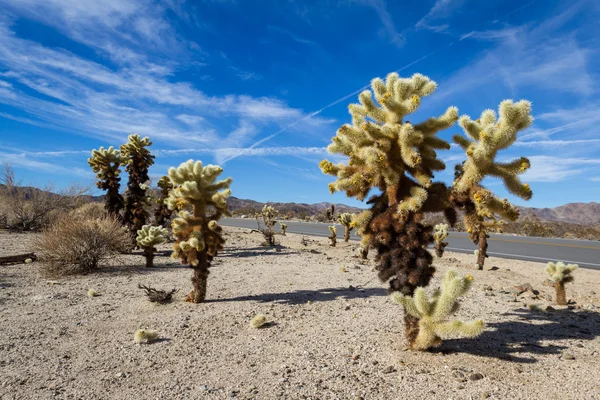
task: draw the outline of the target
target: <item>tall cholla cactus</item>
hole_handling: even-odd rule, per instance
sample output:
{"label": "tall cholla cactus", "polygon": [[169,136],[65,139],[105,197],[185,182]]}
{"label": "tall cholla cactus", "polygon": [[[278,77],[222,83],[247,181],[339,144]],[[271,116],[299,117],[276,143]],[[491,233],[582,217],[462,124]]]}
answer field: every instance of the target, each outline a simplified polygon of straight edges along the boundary
{"label": "tall cholla cactus", "polygon": [[169,193],[173,187],[170,180],[168,176],[163,176],[158,180],[157,185],[160,189],[160,197],[156,200],[157,206],[155,213],[155,221],[157,225],[165,227],[166,224],[171,217],[172,211],[167,207],[166,203]]}
{"label": "tall cholla cactus", "polygon": [[444,252],[445,248],[449,243],[443,241],[448,237],[448,224],[436,224],[434,227],[434,232],[433,237],[435,242],[435,246],[434,246],[437,257],[442,257]]}
{"label": "tall cholla cactus", "polygon": [[101,147],[97,150],[92,150],[92,157],[88,159],[88,164],[90,165],[98,180],[96,184],[99,189],[106,190],[105,201],[105,208],[109,214],[116,218],[120,218],[120,212],[124,205],[124,198],[119,194],[120,184],[120,166],[122,161],[120,157],[119,150],[114,149],[112,146],[107,149]]}
{"label": "tall cholla cactus", "polygon": [[473,242],[479,246],[477,265],[482,270],[487,254],[488,230],[499,230],[501,226],[495,215],[514,221],[519,217],[518,209],[505,199],[501,200],[480,184],[486,176],[501,178],[508,191],[517,196],[526,200],[531,199],[532,191],[528,184],[522,184],[518,176],[526,171],[530,166],[529,160],[524,157],[505,163],[496,162],[496,156],[498,151],[509,147],[515,142],[518,132],[530,126],[533,120],[531,113],[531,103],[524,100],[514,103],[510,100],[504,100],[499,107],[500,119],[493,110],[485,110],[476,122],[466,115],[460,118],[459,123],[471,140],[459,135],[454,135],[453,140],[466,151],[467,158],[465,162],[456,168],[454,187],[452,199],[455,205],[464,210],[464,221]]}
{"label": "tall cholla cactus", "polygon": [[155,246],[164,243],[168,240],[168,231],[165,227],[145,225],[137,232],[136,242],[137,246],[143,249],[146,260],[146,267],[153,267],[154,254],[156,250]]}
{"label": "tall cholla cactus", "polygon": [[330,226],[329,225],[328,230],[329,228],[331,235],[327,238],[330,239],[330,246],[335,247],[336,245],[336,235],[337,227],[334,225]]}
{"label": "tall cholla cactus", "polygon": [[128,226],[131,232],[135,233],[145,225],[147,217],[147,212],[145,208],[146,202],[146,193],[147,187],[145,184],[149,179],[148,170],[150,166],[154,164],[154,157],[147,148],[152,144],[148,137],[141,138],[138,134],[133,134],[128,137],[128,142],[121,146],[121,155],[126,163],[126,170],[129,176],[127,192],[126,193],[124,221]]}
{"label": "tall cholla cactus", "polygon": [[552,263],[554,262],[548,262],[546,269],[546,272],[550,275],[550,279],[554,282],[554,286],[556,291],[556,304],[561,305],[567,305],[568,303],[566,298],[565,285],[566,283],[573,282],[574,279],[571,273],[578,268],[578,264],[568,264],[566,265],[562,262]]}
{"label": "tall cholla cactus", "polygon": [[[457,107],[449,107],[443,115],[415,124],[402,120],[405,116],[416,111],[423,97],[432,94],[438,85],[420,73],[408,78],[401,78],[395,73],[390,73],[385,82],[377,77],[372,82],[372,89],[379,106],[373,101],[371,91],[364,91],[359,95],[360,104],[350,104],[349,109],[352,116],[352,124],[346,124],[339,128],[327,150],[331,153],[338,153],[349,157],[348,164],[334,164],[324,159],[319,165],[323,172],[337,177],[337,181],[329,184],[330,192],[345,191],[348,196],[364,200],[372,188],[378,189],[382,194],[373,196],[368,202],[372,208],[360,214],[356,222],[358,233],[362,238],[363,249],[374,248],[377,252],[379,278],[383,281],[390,281],[390,289],[410,296],[418,286],[427,286],[435,270],[431,265],[432,257],[426,248],[433,241],[432,226],[423,225],[423,213],[444,211],[451,224],[455,222],[456,215],[448,199],[448,188],[441,182],[432,183],[434,172],[445,169],[445,164],[437,158],[436,149],[450,149],[449,144],[436,136],[437,132],[453,125],[459,117]],[[411,346],[416,339],[419,327],[418,316],[404,312],[407,338]]]}
{"label": "tall cholla cactus", "polygon": [[[265,204],[260,214],[257,215],[257,223],[259,230],[263,235],[265,239],[265,245],[270,246],[275,246],[275,236],[274,227],[276,223],[276,219],[278,212],[275,208],[269,205]],[[260,227],[259,217],[262,217],[263,222],[265,227],[263,228]]]}
{"label": "tall cholla cactus", "polygon": [[394,301],[403,305],[405,310],[419,320],[419,328],[417,337],[410,347],[416,350],[426,350],[440,345],[443,337],[454,336],[469,337],[475,337],[481,334],[484,328],[484,321],[478,320],[469,322],[453,321],[447,321],[447,318],[458,310],[459,306],[457,299],[469,290],[473,277],[469,275],[463,278],[459,277],[456,271],[448,270],[442,281],[441,290],[436,290],[431,300],[423,287],[417,288],[412,296],[404,296],[397,292],[392,295]]}
{"label": "tall cholla cactus", "polygon": [[205,298],[210,264],[212,260],[223,247],[225,240],[222,235],[222,229],[217,222],[223,215],[231,215],[227,208],[227,200],[231,193],[229,189],[231,178],[226,179],[216,182],[217,177],[222,173],[222,168],[214,165],[203,166],[200,161],[189,160],[177,168],[171,167],[168,174],[174,187],[167,198],[167,205],[169,209],[178,211],[178,216],[172,221],[173,233],[176,239],[172,258],[181,260],[183,264],[189,264],[194,269],[193,284],[193,290],[186,299],[194,303],[201,303]]}
{"label": "tall cholla cactus", "polygon": [[338,214],[338,219],[339,223],[343,225],[344,229],[344,242],[348,242],[350,238],[350,233],[354,228],[353,223],[355,215],[350,213],[343,213],[339,215]]}

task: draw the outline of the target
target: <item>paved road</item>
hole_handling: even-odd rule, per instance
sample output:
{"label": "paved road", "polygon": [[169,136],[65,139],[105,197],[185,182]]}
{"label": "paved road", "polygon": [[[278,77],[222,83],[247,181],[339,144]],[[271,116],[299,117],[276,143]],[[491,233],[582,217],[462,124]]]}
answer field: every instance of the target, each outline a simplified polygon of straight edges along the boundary
{"label": "paved road", "polygon": [[[488,253],[490,256],[539,262],[560,261],[579,264],[580,267],[600,270],[600,241],[591,241],[529,237],[495,234],[490,234]],[[297,222],[287,221],[287,232],[316,236],[329,237],[328,224],[320,223]],[[449,244],[446,249],[457,252],[466,253],[472,253],[476,248],[465,232],[451,232],[447,240]],[[256,219],[225,218],[220,221],[221,225],[256,229]],[[338,237],[343,237],[343,227],[338,224]],[[353,231],[350,239],[359,240]]]}

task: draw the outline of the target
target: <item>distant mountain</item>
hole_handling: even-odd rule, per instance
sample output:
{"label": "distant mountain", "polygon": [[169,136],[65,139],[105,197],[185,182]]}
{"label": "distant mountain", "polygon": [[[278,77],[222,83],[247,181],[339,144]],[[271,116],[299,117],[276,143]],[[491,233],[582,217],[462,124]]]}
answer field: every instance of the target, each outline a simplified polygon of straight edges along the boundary
{"label": "distant mountain", "polygon": [[576,223],[578,224],[589,225],[600,224],[600,203],[594,202],[588,203],[570,203],[560,206],[552,208],[540,208],[520,207],[522,217],[535,215],[537,217],[542,220],[550,221]]}
{"label": "distant mountain", "polygon": [[[600,203],[596,202],[589,203],[569,203],[558,207],[550,208],[519,207],[521,214],[521,218],[534,216],[544,221],[565,222],[586,225],[600,225]],[[315,204],[297,203],[268,202],[268,204],[276,208],[282,216],[291,212],[300,217],[323,215],[331,203],[324,202]],[[230,197],[228,202],[230,210],[235,212],[239,215],[246,213],[250,215],[261,210],[265,203],[252,200]],[[351,213],[360,213],[363,209],[342,204],[334,204],[336,213],[348,212]],[[17,190],[27,198],[30,198],[42,190],[34,187],[21,187]],[[98,196],[84,196],[85,200],[91,202],[103,201],[104,197],[102,194]],[[0,184],[0,189],[4,186]]]}

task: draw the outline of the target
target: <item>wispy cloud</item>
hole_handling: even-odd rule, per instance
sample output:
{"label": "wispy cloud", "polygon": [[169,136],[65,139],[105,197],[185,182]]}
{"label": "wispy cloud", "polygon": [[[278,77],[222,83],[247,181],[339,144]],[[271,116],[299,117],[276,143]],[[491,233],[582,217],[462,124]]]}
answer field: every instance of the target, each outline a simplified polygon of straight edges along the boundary
{"label": "wispy cloud", "polygon": [[452,11],[462,3],[462,0],[436,0],[433,6],[424,17],[419,20],[415,26],[418,29],[425,29],[440,33],[447,31],[450,25],[444,23],[440,24],[438,21],[447,19]]}
{"label": "wispy cloud", "polygon": [[403,34],[397,31],[393,18],[389,11],[387,9],[387,5],[385,0],[350,0],[351,2],[367,6],[373,8],[377,14],[383,25],[382,34],[389,42],[399,47],[404,46],[405,38]]}
{"label": "wispy cloud", "polygon": [[531,167],[523,176],[523,180],[530,182],[557,182],[585,173],[593,175],[600,173],[600,159],[594,158],[572,158],[552,156],[530,156]]}

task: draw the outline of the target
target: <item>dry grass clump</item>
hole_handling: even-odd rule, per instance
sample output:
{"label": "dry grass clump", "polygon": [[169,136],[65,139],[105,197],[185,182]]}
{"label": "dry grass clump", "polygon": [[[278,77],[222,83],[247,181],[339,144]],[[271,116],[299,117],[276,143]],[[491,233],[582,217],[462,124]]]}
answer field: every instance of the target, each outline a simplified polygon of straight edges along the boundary
{"label": "dry grass clump", "polygon": [[73,217],[86,220],[92,220],[104,218],[109,215],[105,209],[103,203],[87,203],[73,210],[69,214]]}
{"label": "dry grass clump", "polygon": [[45,262],[41,267],[43,272],[55,275],[64,275],[90,272],[98,268],[101,263],[120,253],[130,251],[131,242],[126,231],[116,219],[107,216],[97,219],[84,219],[67,215],[57,220],[43,232],[42,236],[35,243],[41,258]]}

